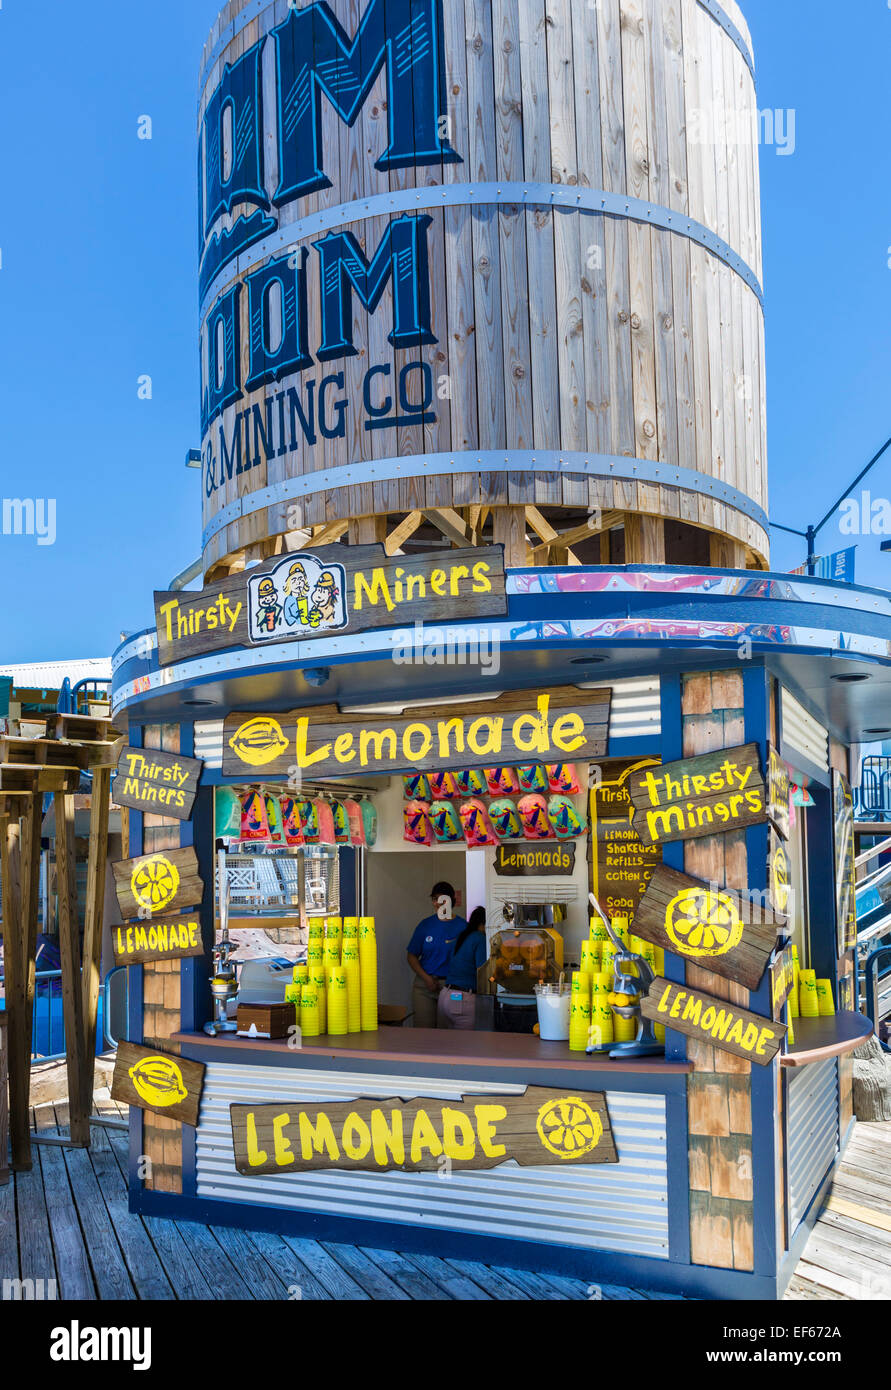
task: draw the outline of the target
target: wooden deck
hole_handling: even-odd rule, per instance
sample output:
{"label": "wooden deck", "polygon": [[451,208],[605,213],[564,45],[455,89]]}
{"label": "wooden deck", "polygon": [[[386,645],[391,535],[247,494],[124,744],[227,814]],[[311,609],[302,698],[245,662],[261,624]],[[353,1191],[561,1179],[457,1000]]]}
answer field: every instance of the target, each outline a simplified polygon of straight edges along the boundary
{"label": "wooden deck", "polygon": [[[35,1146],[35,1169],[29,1174],[13,1174],[7,1187],[0,1186],[0,1279],[52,1281],[58,1299],[197,1300],[215,1298],[257,1300],[507,1300],[588,1301],[592,1288],[580,1280],[430,1256],[400,1253],[133,1215],[127,1209],[126,1171],[128,1142],[125,1132],[94,1128],[91,1151]],[[891,1125],[859,1124],[820,1218],[785,1297],[792,1300],[887,1300],[891,1295]],[[55,1134],[67,1128],[67,1106],[43,1106],[33,1112],[35,1127]],[[601,1284],[604,1300],[664,1300],[673,1296]],[[101,1092],[96,1097],[96,1112],[114,1118],[126,1112]]]}
{"label": "wooden deck", "polygon": [[858,1123],[824,1207],[785,1296],[786,1300],[817,1300],[886,1301],[891,1299],[891,1123]]}
{"label": "wooden deck", "polygon": [[[36,1146],[33,1172],[11,1175],[9,1185],[0,1188],[0,1299],[3,1279],[54,1280],[58,1299],[97,1299],[394,1300],[505,1300],[588,1301],[593,1287],[580,1280],[429,1256],[400,1253],[133,1215],[127,1209],[126,1171],[128,1144],[126,1133],[93,1127],[91,1151]],[[35,1127],[56,1134],[67,1127],[67,1106],[43,1106],[33,1112]],[[674,1296],[599,1284],[603,1300],[664,1300]],[[96,1097],[96,1112],[118,1118],[126,1112],[100,1092]]]}

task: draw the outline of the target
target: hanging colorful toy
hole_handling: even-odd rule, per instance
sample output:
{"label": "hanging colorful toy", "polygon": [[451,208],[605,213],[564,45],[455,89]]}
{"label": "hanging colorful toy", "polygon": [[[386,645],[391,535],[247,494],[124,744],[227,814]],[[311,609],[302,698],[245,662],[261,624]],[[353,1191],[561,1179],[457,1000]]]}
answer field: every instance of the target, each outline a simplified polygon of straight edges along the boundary
{"label": "hanging colorful toy", "polygon": [[571,796],[580,794],[581,789],[576,766],[572,764],[559,764],[555,765],[548,765],[547,769],[550,791],[556,794]]}
{"label": "hanging colorful toy", "polygon": [[406,800],[431,801],[432,795],[429,781],[426,774],[421,773],[403,776],[403,795]]}
{"label": "hanging colorful toy", "polygon": [[433,800],[438,801],[445,801],[457,797],[459,793],[453,772],[447,771],[438,771],[429,774],[429,782]]}
{"label": "hanging colorful toy", "polygon": [[567,796],[559,795],[553,795],[550,800],[548,806],[548,816],[557,838],[561,840],[577,838],[585,834],[585,826],[574,804]]}
{"label": "hanging colorful toy", "polygon": [[485,775],[489,791],[492,796],[512,796],[519,793],[520,786],[515,769],[507,767],[485,768]]}
{"label": "hanging colorful toy", "polygon": [[442,843],[455,843],[461,841],[463,833],[460,819],[452,802],[440,801],[433,803],[430,809],[430,821],[436,841]]}
{"label": "hanging colorful toy", "polygon": [[518,808],[523,828],[524,838],[534,841],[555,838],[555,834],[548,817],[548,805],[543,795],[535,793],[523,797],[518,804]]}
{"label": "hanging colorful toy", "polygon": [[477,798],[472,798],[460,806],[460,817],[465,839],[469,848],[478,848],[490,845],[497,845],[499,841],[491,822],[485,803]]}
{"label": "hanging colorful toy", "polygon": [[523,833],[522,826],[518,810],[514,801],[508,798],[494,800],[489,807],[489,815],[496,834],[501,841],[521,838]]}
{"label": "hanging colorful toy", "polygon": [[428,846],[433,843],[433,835],[430,818],[430,804],[415,799],[404,806],[404,828],[403,839],[408,843]]}
{"label": "hanging colorful toy", "polygon": [[546,792],[548,788],[548,777],[545,768],[539,764],[532,764],[519,766],[516,770],[521,791],[525,793]]}

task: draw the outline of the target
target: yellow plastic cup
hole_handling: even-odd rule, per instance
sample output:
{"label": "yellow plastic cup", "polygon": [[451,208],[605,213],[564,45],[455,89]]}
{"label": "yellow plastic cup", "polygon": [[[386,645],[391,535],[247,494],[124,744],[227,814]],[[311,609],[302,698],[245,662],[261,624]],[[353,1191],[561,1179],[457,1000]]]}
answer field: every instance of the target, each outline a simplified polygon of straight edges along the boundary
{"label": "yellow plastic cup", "polygon": [[292,978],[295,983],[300,982],[304,982],[309,980],[309,967],[308,963],[301,963],[294,966]]}
{"label": "yellow plastic cup", "polygon": [[308,941],[322,941],[324,937],[324,923],[322,918],[311,918],[309,922],[308,931]]}
{"label": "yellow plastic cup", "polygon": [[573,971],[571,978],[571,992],[573,996],[582,995],[590,999],[591,993],[591,977],[590,973],[584,970]]}
{"label": "yellow plastic cup", "polygon": [[622,941],[627,948],[629,944],[629,919],[627,914],[614,914],[611,920],[611,924],[613,931]]}
{"label": "yellow plastic cup", "polygon": [[324,968],[315,967],[311,969],[311,982],[316,988],[318,997],[319,1025],[320,1034],[325,1034],[327,1030],[327,977]]}
{"label": "yellow plastic cup", "polygon": [[357,939],[359,934],[359,917],[345,917],[343,920],[343,939]]}
{"label": "yellow plastic cup", "polygon": [[829,1017],[835,1015],[835,1007],[831,981],[827,979],[816,979],[816,987],[819,1015]]}
{"label": "yellow plastic cup", "polygon": [[604,923],[600,916],[595,914],[589,917],[589,939],[595,943],[602,943],[608,940],[608,934]]}
{"label": "yellow plastic cup", "polygon": [[349,1031],[348,994],[347,975],[342,966],[332,967],[328,975],[327,992],[327,1020],[328,1034],[332,1036],[345,1036]]}
{"label": "yellow plastic cup", "polygon": [[816,973],[812,970],[800,970],[799,1000],[800,1012],[802,1018],[819,1017],[819,1004],[817,992]]}
{"label": "yellow plastic cup", "polygon": [[793,1046],[795,1042],[795,1036],[791,1013],[791,1010],[788,1022],[788,1029],[786,1038],[787,1046]]}
{"label": "yellow plastic cup", "polygon": [[583,993],[578,993],[572,996],[570,1012],[569,1048],[574,1051],[585,1051],[591,1024],[591,1005],[590,998]]}
{"label": "yellow plastic cup", "polygon": [[316,1037],[320,1035],[320,1024],[319,993],[318,988],[312,981],[307,981],[302,988],[300,1011],[300,1021],[301,1031],[304,1037]]}

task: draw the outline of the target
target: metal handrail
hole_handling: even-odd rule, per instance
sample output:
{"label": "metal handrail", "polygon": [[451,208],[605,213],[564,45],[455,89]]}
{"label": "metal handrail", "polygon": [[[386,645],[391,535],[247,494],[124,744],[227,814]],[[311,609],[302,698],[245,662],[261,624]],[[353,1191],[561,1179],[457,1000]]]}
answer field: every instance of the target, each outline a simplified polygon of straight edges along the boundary
{"label": "metal handrail", "polygon": [[[871,1011],[869,1015],[876,1027],[876,1034],[878,1037],[878,1024],[882,1021],[879,1017],[879,960],[886,957],[891,961],[891,945],[884,945],[876,948],[869,954],[864,975],[864,1006]],[[883,1043],[879,1037],[880,1045],[885,1052],[891,1053],[891,1046]],[[891,972],[890,968],[881,978],[886,978]]]}
{"label": "metal handrail", "polygon": [[[62,979],[62,970],[45,970],[35,972],[35,994],[32,1015],[32,1047],[31,1060],[32,1066],[38,1063],[61,1060],[67,1056],[64,1044],[61,1051],[52,1051],[52,1043],[55,1032],[52,1007],[53,994],[52,982]],[[102,1035],[103,1051],[115,1051],[119,1042],[109,1032],[110,1002],[110,979],[126,967],[117,967],[108,973],[103,986]],[[46,1004],[47,1041],[51,1048],[46,1052],[38,1052],[34,1047],[34,1041],[39,1035],[39,1011],[42,1003]],[[40,985],[49,981],[49,990],[41,992]],[[60,1023],[63,1045],[64,1041],[64,1019]],[[4,972],[0,969],[0,985],[4,980]]]}

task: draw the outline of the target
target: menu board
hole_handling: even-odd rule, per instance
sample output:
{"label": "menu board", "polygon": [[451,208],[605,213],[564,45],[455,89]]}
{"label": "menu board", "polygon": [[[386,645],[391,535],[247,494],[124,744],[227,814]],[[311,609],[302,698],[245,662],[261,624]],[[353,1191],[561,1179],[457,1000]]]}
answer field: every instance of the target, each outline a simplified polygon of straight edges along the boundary
{"label": "menu board", "polygon": [[600,766],[601,780],[590,792],[591,837],[589,853],[591,857],[593,891],[606,915],[623,914],[633,919],[655,869],[662,861],[662,849],[660,844],[645,845],[631,825],[634,811],[628,788],[631,777],[659,765],[659,758],[607,759]]}

